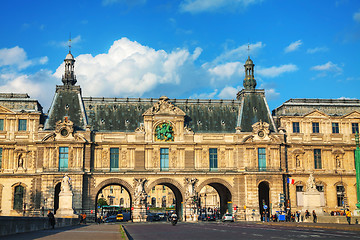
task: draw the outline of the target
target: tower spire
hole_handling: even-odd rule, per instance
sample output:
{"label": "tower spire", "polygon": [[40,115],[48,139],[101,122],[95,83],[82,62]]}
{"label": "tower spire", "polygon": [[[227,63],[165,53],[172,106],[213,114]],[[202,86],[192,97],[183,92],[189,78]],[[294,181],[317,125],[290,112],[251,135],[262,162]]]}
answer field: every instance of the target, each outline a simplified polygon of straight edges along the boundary
{"label": "tower spire", "polygon": [[256,81],[254,77],[254,66],[253,62],[250,58],[249,51],[250,53],[250,45],[248,42],[248,58],[245,63],[244,68],[245,66],[245,77],[243,83],[244,88],[247,90],[251,90],[255,89],[256,85]]}
{"label": "tower spire", "polygon": [[65,86],[73,86],[77,82],[76,77],[74,73],[74,66],[75,60],[72,54],[71,53],[71,32],[70,34],[68,43],[69,51],[69,52],[64,60],[65,64],[65,71],[63,76],[62,77],[62,81]]}

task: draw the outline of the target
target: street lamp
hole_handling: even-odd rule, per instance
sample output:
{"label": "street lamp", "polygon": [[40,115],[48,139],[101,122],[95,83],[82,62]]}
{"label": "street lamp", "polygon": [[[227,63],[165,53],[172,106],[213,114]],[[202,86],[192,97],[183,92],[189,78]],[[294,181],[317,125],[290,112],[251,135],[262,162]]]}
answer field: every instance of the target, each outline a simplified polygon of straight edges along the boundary
{"label": "street lamp", "polygon": [[207,195],[205,192],[204,196],[205,202],[205,217],[207,220],[207,212],[206,201]]}

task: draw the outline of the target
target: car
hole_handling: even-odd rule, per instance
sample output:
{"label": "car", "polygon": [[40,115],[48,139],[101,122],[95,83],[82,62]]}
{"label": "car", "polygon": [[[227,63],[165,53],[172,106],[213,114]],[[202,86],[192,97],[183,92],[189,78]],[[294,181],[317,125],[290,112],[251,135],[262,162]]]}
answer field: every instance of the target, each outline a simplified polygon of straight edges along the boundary
{"label": "car", "polygon": [[116,216],[115,215],[111,215],[107,217],[106,216],[105,221],[107,223],[112,222],[116,222]]}
{"label": "car", "polygon": [[207,221],[216,221],[216,216],[214,214],[211,214],[207,215]]}
{"label": "car", "polygon": [[222,220],[223,222],[228,221],[234,222],[234,216],[232,214],[228,213],[226,213],[222,218]]}
{"label": "car", "polygon": [[116,221],[123,221],[124,219],[124,218],[123,214],[117,214],[116,219]]}

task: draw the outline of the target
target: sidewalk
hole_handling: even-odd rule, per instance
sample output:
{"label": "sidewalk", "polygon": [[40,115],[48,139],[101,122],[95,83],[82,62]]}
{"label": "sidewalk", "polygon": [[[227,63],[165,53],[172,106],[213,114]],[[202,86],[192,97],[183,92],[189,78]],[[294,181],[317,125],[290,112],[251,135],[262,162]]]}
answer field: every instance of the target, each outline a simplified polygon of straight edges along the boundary
{"label": "sidewalk", "polygon": [[354,224],[348,225],[350,224],[334,223],[321,223],[301,222],[300,223],[294,222],[256,222],[256,224],[268,225],[277,226],[282,226],[298,228],[315,228],[339,230],[348,231],[360,231],[360,224]]}

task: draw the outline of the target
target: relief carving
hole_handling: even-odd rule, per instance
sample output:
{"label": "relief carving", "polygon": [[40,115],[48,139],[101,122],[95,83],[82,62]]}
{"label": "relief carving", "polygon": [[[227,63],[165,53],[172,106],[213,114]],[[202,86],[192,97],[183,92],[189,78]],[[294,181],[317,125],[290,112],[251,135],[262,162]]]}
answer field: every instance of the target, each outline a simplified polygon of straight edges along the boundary
{"label": "relief carving", "polygon": [[126,150],[122,150],[121,153],[121,167],[122,167],[126,168],[127,166],[127,152]]}
{"label": "relief carving", "polygon": [[187,201],[191,200],[197,196],[197,194],[195,190],[195,186],[198,181],[198,179],[194,178],[185,178],[184,181],[186,188],[185,197],[185,201]]}
{"label": "relief carving", "polygon": [[109,161],[108,162],[109,155],[109,151],[107,150],[103,150],[102,153],[102,166],[105,167]]}
{"label": "relief carving", "polygon": [[153,153],[152,160],[152,164],[154,168],[158,168],[159,166],[159,160],[160,162],[159,158],[158,154],[159,156],[159,152],[158,150],[154,150]]}
{"label": "relief carving", "polygon": [[171,153],[170,157],[171,161],[171,164],[172,168],[176,168],[177,155],[177,151],[176,150],[172,150]]}

